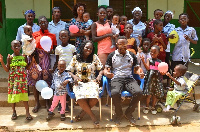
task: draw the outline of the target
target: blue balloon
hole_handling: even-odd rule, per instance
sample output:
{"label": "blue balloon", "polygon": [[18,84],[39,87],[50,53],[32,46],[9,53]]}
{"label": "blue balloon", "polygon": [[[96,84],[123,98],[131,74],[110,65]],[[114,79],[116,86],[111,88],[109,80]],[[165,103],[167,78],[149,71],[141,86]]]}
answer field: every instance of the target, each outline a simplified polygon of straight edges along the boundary
{"label": "blue balloon", "polygon": [[40,92],[41,92],[43,88],[48,87],[48,84],[43,80],[39,80],[38,82],[37,80],[35,87],[36,85],[36,89]]}

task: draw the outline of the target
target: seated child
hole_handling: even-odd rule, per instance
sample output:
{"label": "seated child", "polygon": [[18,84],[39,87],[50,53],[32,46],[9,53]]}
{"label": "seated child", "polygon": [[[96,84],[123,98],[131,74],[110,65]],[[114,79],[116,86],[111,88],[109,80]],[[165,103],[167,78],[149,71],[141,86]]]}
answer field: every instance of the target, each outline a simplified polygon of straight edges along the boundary
{"label": "seated child", "polygon": [[116,46],[116,42],[118,35],[119,37],[119,31],[120,33],[119,28],[119,24],[118,26],[119,20],[119,15],[115,14],[112,19],[111,29],[113,34],[114,34],[113,37],[112,41],[112,45],[111,48],[115,48]]}
{"label": "seated child", "polygon": [[54,90],[54,95],[51,107],[49,110],[48,115],[46,119],[48,122],[55,114],[53,112],[60,100],[62,108],[60,112],[61,116],[61,121],[64,121],[65,119],[65,113],[66,101],[66,97],[67,93],[66,86],[68,83],[72,82],[72,79],[68,72],[65,71],[66,67],[66,62],[64,60],[60,60],[58,63],[58,71],[55,72],[53,78],[51,88],[55,89]]}
{"label": "seated child", "polygon": [[[84,30],[90,30],[91,28],[91,26],[93,22],[90,18],[90,14],[88,12],[84,12],[83,17],[84,23],[85,21],[86,29]],[[88,39],[89,41],[89,35],[85,35],[87,41]]]}
{"label": "seated child", "polygon": [[147,63],[147,62],[151,57],[149,50],[150,46],[150,39],[146,38],[145,37],[142,41],[142,45],[140,46],[142,46],[142,50],[139,50],[137,54],[137,57],[138,63],[141,67],[143,70],[143,71],[145,75],[147,71],[144,65],[142,60],[141,59],[142,56],[144,58],[144,62]]}
{"label": "seated child", "polygon": [[165,106],[166,106],[168,107],[163,110],[165,111],[169,111],[171,107],[175,106],[174,105],[177,101],[178,100],[186,93],[187,89],[187,85],[184,79],[184,74],[186,73],[187,69],[187,67],[181,64],[177,65],[176,65],[175,69],[174,67],[173,78],[169,72],[166,73],[166,74],[174,83],[174,88],[170,88],[168,92],[167,93],[166,102]]}
{"label": "seated child", "polygon": [[125,35],[124,30],[125,26],[127,22],[127,17],[124,15],[120,17],[120,36],[124,36]]}

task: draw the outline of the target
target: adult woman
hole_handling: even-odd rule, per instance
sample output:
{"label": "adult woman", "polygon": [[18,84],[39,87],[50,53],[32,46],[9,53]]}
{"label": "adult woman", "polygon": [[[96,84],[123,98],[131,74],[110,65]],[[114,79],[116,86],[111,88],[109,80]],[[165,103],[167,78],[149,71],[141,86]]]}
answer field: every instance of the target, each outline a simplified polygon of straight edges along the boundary
{"label": "adult woman", "polygon": [[[48,22],[46,17],[45,16],[41,16],[38,18],[38,22],[41,29],[39,29],[41,30],[32,34],[34,35],[32,35],[36,42],[36,51],[38,52],[39,56],[39,65],[41,68],[41,72],[34,72],[34,69],[37,70],[39,69],[35,68],[34,67],[30,73],[31,74],[36,74],[34,79],[37,80],[41,79],[46,81],[49,86],[51,85],[52,77],[49,71],[50,67],[50,59],[49,54],[55,49],[57,45],[56,38],[55,34],[50,33],[47,29],[48,27]],[[46,52],[41,45],[40,42],[41,39],[44,39],[44,36],[48,36],[48,37],[52,43],[51,47],[51,51],[50,52]],[[36,113],[40,107],[39,100],[39,93],[34,87],[34,94],[36,105],[33,109],[32,112]],[[46,106],[48,110],[50,107],[49,100],[46,100]]]}
{"label": "adult woman", "polygon": [[77,33],[72,33],[70,32],[70,36],[75,37],[76,37],[75,45],[76,47],[77,53],[80,53],[80,46],[83,41],[84,39],[85,41],[85,36],[86,34],[90,34],[90,32],[86,32],[84,29],[86,28],[86,25],[84,24],[85,22],[83,20],[83,14],[86,10],[86,5],[82,3],[76,3],[78,4],[74,5],[73,11],[73,15],[76,17],[74,19],[73,17],[68,25],[67,27],[66,25],[66,30],[68,30],[69,32],[69,26],[72,25],[77,25],[79,29],[79,32]]}
{"label": "adult woman", "polygon": [[113,37],[112,31],[108,22],[106,20],[105,22],[106,15],[106,11],[105,7],[102,6],[98,8],[98,19],[99,17],[98,21],[93,23],[91,27],[92,36],[92,40],[95,42],[98,42],[98,56],[100,60],[103,65],[104,66],[107,59],[107,57],[111,52],[115,51],[115,48],[110,48],[112,44],[111,39],[112,35]]}
{"label": "adult woman", "polygon": [[37,25],[33,23],[33,22],[35,18],[35,11],[31,10],[27,10],[24,14],[25,18],[27,22],[23,25],[22,25],[18,28],[17,37],[16,35],[16,40],[21,41],[22,37],[22,34],[24,34],[24,26],[29,25],[32,27],[32,31],[35,32],[40,30],[40,27]]}
{"label": "adult woman", "polygon": [[[91,112],[91,108],[98,102],[99,91],[99,87],[97,83],[100,79],[103,71],[101,71],[102,67],[103,67],[98,57],[94,53],[94,46],[92,42],[91,41],[87,41],[83,43],[82,42],[80,49],[80,54],[75,55],[72,59],[67,69],[67,70],[71,71],[71,74],[75,81],[75,85],[73,86],[73,90],[75,94],[77,102],[82,109],[83,109],[79,115],[77,116],[76,117],[76,121],[80,121],[86,113],[89,115],[94,123],[94,125],[98,126],[99,124],[96,117],[92,111]],[[94,71],[100,71],[99,76],[96,79],[95,74],[96,72]],[[75,75],[73,74],[75,71]]]}
{"label": "adult woman", "polygon": [[137,8],[134,8],[132,12],[133,16],[133,19],[128,20],[127,23],[128,23],[132,24],[133,28],[133,34],[132,32],[131,37],[135,38],[136,39],[136,43],[138,47],[140,43],[140,41],[138,37],[141,36],[141,37],[145,35],[146,26],[145,25],[142,21],[141,23],[142,11],[139,7],[135,7]]}

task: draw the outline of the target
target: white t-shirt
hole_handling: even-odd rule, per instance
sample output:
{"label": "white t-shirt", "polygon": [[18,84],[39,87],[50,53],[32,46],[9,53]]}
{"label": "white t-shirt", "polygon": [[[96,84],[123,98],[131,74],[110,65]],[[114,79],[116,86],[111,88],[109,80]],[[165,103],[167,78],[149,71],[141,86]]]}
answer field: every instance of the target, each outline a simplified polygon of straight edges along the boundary
{"label": "white t-shirt", "polygon": [[61,45],[57,46],[55,50],[55,55],[59,55],[59,60],[65,60],[66,62],[66,67],[67,67],[71,60],[73,56],[73,53],[76,52],[76,49],[74,45],[70,44],[69,44],[65,47],[64,47]]}
{"label": "white t-shirt", "polygon": [[180,76],[182,77],[178,77],[176,80],[181,84],[179,85],[178,86],[175,82],[174,85],[174,90],[177,91],[182,92],[186,89],[187,85],[185,81],[183,76]]}

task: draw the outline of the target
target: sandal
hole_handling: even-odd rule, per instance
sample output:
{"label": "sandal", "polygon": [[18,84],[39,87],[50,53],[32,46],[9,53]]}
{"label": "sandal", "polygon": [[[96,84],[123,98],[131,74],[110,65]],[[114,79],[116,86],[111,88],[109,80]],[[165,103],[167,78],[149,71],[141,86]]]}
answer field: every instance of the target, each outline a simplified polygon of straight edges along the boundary
{"label": "sandal", "polygon": [[83,118],[84,117],[80,117],[78,114],[75,118],[75,121],[78,122],[82,120]]}
{"label": "sandal", "polygon": [[37,113],[40,108],[40,104],[39,106],[35,106],[32,110],[33,113]]}
{"label": "sandal", "polygon": [[27,116],[26,119],[27,121],[31,121],[33,119],[31,115]]}
{"label": "sandal", "polygon": [[11,118],[12,120],[16,120],[17,118],[17,114],[15,113],[13,113]]}

